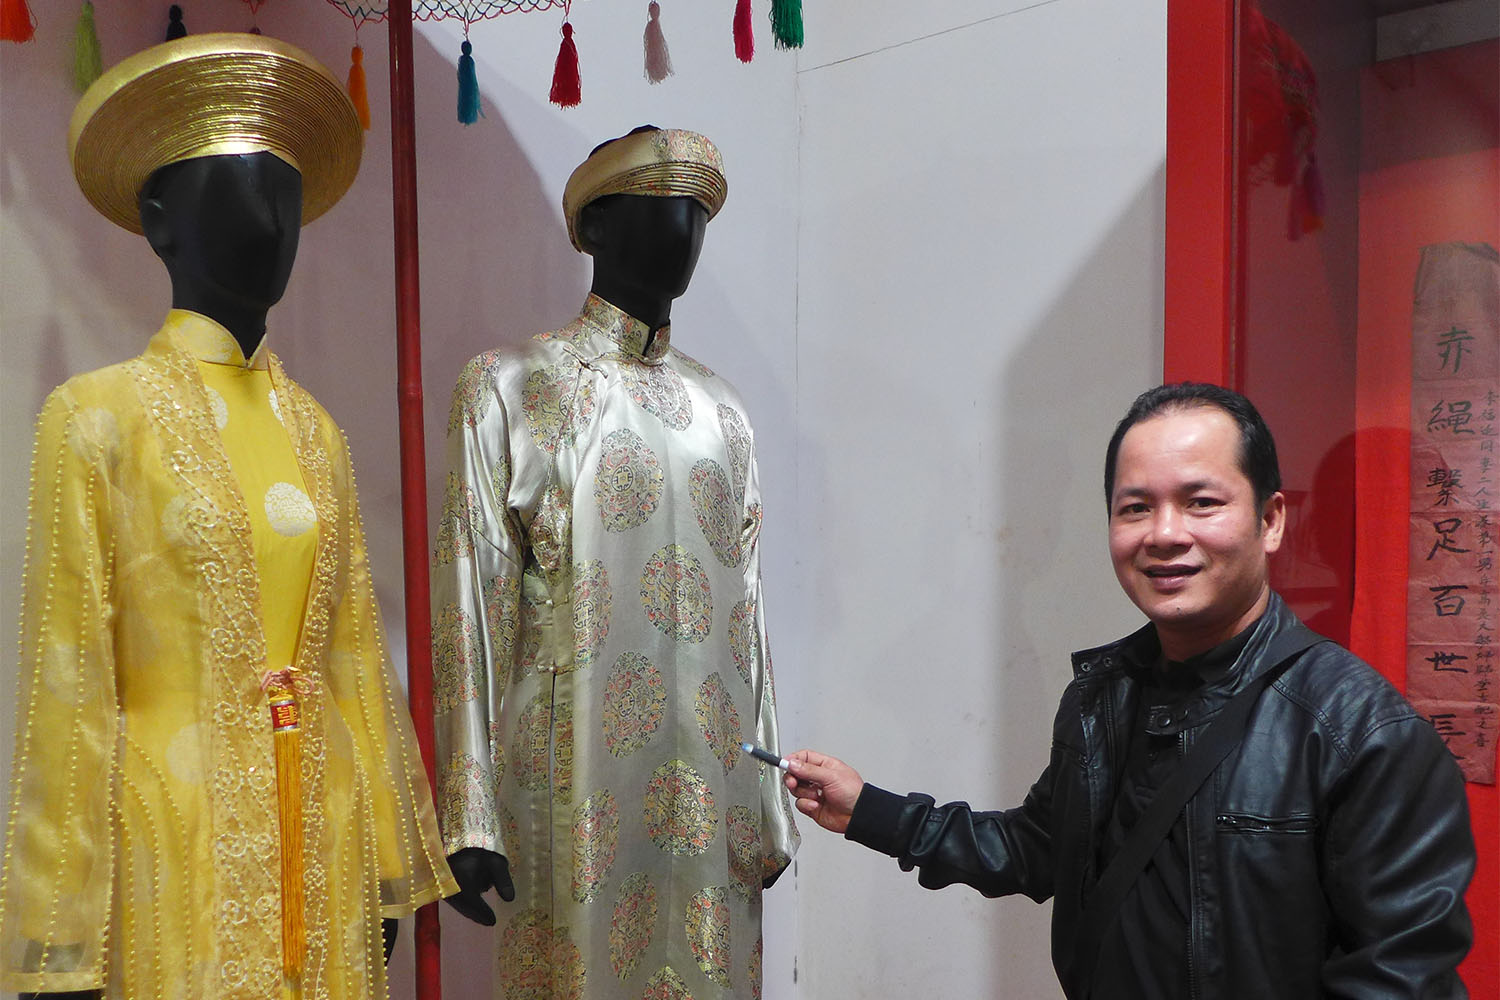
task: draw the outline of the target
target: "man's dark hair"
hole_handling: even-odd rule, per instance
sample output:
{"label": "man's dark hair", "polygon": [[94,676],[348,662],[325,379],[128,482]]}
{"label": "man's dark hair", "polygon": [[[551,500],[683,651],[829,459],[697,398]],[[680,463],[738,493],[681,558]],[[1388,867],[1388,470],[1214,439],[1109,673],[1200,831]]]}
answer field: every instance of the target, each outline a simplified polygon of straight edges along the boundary
{"label": "man's dark hair", "polygon": [[1262,508],[1267,500],[1282,487],[1274,438],[1261,415],[1246,397],[1229,389],[1205,383],[1183,382],[1158,386],[1139,395],[1116,427],[1108,445],[1105,463],[1104,484],[1107,511],[1111,506],[1118,451],[1123,437],[1136,424],[1155,416],[1205,407],[1217,408],[1233,418],[1240,432],[1240,468],[1252,484],[1258,508]]}

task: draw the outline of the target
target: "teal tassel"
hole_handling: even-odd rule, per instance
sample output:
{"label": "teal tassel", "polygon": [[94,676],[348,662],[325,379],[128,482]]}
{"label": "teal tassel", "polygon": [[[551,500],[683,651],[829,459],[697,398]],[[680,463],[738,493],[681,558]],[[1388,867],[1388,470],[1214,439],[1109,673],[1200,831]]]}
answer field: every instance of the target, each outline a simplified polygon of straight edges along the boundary
{"label": "teal tassel", "polygon": [[80,92],[86,91],[90,85],[102,75],[102,61],[100,45],[95,24],[93,3],[85,0],[75,30],[74,82]]}
{"label": "teal tassel", "polygon": [[773,37],[776,47],[781,49],[802,48],[804,40],[804,33],[801,0],[773,0],[770,17]]}
{"label": "teal tassel", "polygon": [[458,62],[458,91],[457,114],[459,122],[466,125],[475,123],[482,114],[475,62],[471,55],[472,47],[470,41],[464,40],[461,46],[461,56]]}

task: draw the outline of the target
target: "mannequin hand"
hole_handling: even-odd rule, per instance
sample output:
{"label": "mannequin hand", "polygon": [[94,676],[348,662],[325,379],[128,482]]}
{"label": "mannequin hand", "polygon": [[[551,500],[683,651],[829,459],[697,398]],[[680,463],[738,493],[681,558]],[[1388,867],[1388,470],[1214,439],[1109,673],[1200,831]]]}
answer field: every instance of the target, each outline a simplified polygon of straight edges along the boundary
{"label": "mannequin hand", "polygon": [[797,809],[826,829],[841,834],[847,831],[854,807],[864,786],[863,780],[855,770],[839,760],[816,751],[803,749],[788,756],[791,766],[785,781],[794,798]]}
{"label": "mannequin hand", "polygon": [[397,940],[399,924],[395,918],[381,918],[383,944],[384,962],[388,964]]}
{"label": "mannequin hand", "polygon": [[508,861],[504,856],[481,848],[465,848],[447,857],[448,862],[456,881],[460,887],[460,892],[446,898],[446,902],[467,918],[485,926],[495,926],[496,918],[492,908],[482,899],[482,894],[493,886],[503,901],[514,901],[515,892],[509,870]]}

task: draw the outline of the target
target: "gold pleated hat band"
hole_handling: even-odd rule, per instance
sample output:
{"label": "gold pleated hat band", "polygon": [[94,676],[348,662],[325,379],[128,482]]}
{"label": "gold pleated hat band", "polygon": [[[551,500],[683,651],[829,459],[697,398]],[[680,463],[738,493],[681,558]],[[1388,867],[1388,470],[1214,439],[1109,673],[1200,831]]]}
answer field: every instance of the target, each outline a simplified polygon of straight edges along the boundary
{"label": "gold pleated hat band", "polygon": [[563,206],[569,237],[575,249],[585,252],[577,234],[578,217],[586,205],[609,194],[633,194],[653,196],[691,196],[706,208],[710,220],[718,213],[728,195],[721,154],[707,137],[689,130],[663,129],[632,133],[603,145],[574,170],[564,189]]}
{"label": "gold pleated hat band", "polygon": [[364,135],[355,110],[339,81],[308,54],[285,42],[253,34],[213,33],[189,36],[154,46],[119,62],[93,84],[75,107],[69,131],[69,153],[75,176],[84,196],[109,220],[132,232],[141,233],[137,199],[143,183],[161,166],[203,156],[271,152],[300,171],[303,183],[302,222],[307,224],[331,208],[352,185],[360,163]]}

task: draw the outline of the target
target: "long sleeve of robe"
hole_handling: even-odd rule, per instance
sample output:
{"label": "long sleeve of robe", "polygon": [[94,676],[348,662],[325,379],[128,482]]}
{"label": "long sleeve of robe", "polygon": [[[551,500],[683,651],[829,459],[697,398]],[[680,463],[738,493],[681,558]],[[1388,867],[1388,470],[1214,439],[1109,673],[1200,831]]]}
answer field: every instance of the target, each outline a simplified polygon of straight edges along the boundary
{"label": "long sleeve of robe", "polygon": [[[215,401],[199,375],[193,345],[217,330],[201,316],[174,310],[143,356],[69,380],[49,397],[38,421],[24,582],[17,741],[0,908],[0,987],[11,990],[102,989],[107,997],[266,998],[281,994],[280,844],[272,733],[262,679],[269,655],[249,510],[219,434]],[[385,996],[379,917],[401,915],[456,889],[445,864],[432,804],[398,683],[383,648],[346,444],[329,416],[269,358],[270,405],[288,437],[318,537],[310,575],[294,648],[303,731],[302,780],[307,941],[304,997]]]}
{"label": "long sleeve of robe", "polygon": [[750,428],[738,396],[725,380],[670,346],[668,329],[656,332],[592,295],[578,320],[519,349],[475,357],[459,379],[448,429],[449,476],[433,561],[434,661],[440,823],[448,851],[479,846],[509,858],[518,896],[500,914],[497,994],[580,1000],[638,996],[759,997],[761,890],[789,864],[798,838],[780,776],[740,752],[742,740],[777,748],[776,713],[763,621],[758,544],[761,512]]}

